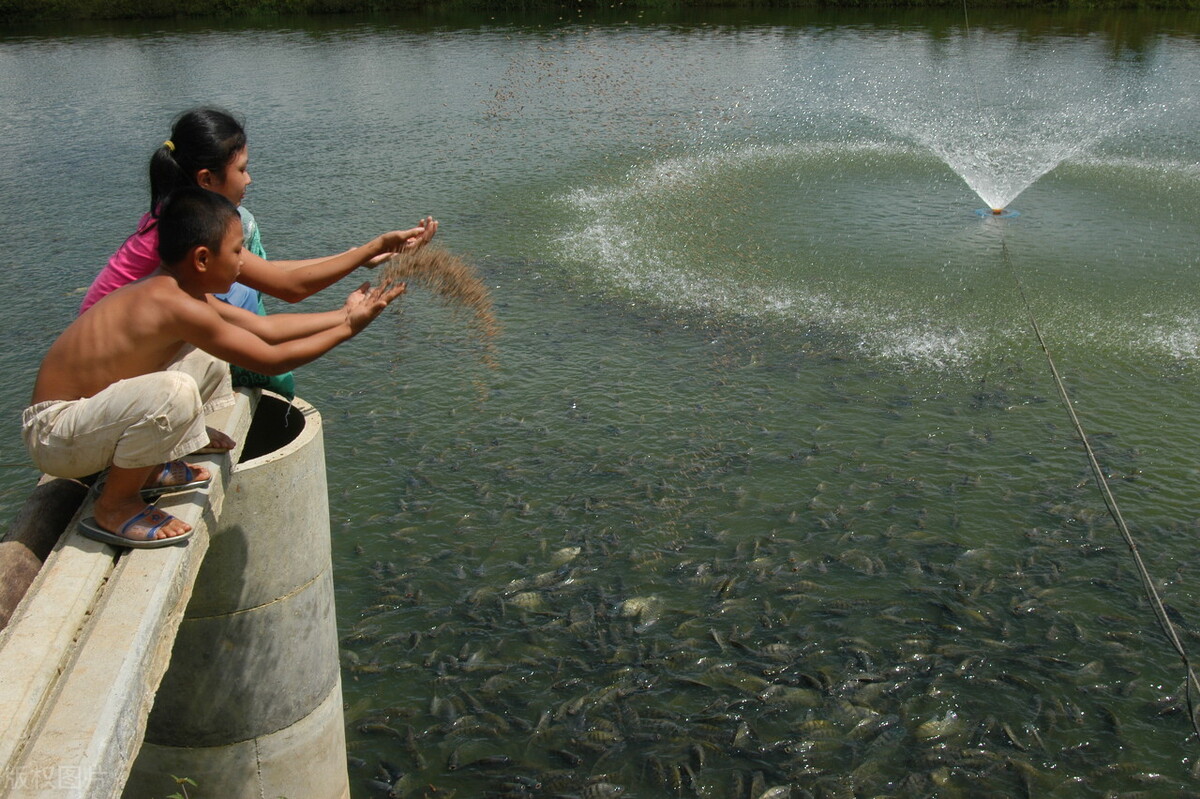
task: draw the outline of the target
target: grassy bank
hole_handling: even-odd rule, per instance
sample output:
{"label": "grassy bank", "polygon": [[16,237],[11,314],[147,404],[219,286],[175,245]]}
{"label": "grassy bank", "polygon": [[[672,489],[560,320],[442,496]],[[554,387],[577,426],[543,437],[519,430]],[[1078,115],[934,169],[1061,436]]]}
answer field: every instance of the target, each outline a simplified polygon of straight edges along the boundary
{"label": "grassy bank", "polygon": [[[582,0],[395,0],[0,0],[0,20],[11,22],[60,20],[231,17],[313,14],[421,12],[531,12],[621,7],[626,9],[675,10],[690,8],[880,8],[961,7],[963,0],[700,0]],[[1200,9],[1200,0],[989,0],[985,3],[971,2],[974,8],[1039,8],[1048,10],[1147,9]]]}

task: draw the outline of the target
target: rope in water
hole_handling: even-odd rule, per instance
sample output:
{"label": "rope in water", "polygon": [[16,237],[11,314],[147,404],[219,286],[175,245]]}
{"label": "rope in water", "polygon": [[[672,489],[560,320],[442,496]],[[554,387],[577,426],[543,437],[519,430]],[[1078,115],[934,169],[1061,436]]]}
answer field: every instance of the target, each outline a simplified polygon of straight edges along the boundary
{"label": "rope in water", "polygon": [[1196,697],[1200,695],[1200,685],[1187,653],[1166,610],[1141,556],[1136,542],[1122,515],[1077,414],[1035,317],[1023,284],[1013,264],[1002,232],[1001,237],[1001,251],[1003,260],[1013,276],[1030,323],[1046,359],[1061,398],[1086,453],[1090,467],[1109,513],[1120,531],[1131,553],[1145,591],[1162,630],[1180,657],[1187,673],[1185,693],[1189,718],[1196,734],[1200,737],[1200,722],[1197,718]]}
{"label": "rope in water", "polygon": [[[1200,722],[1197,718],[1196,699],[1200,694],[1200,685],[1187,653],[1167,612],[1141,557],[1137,544],[1125,521],[1084,429],[1075,411],[1069,395],[1040,329],[1019,274],[1014,266],[1002,230],[1001,235],[1001,250],[1002,258],[1013,277],[1033,331],[1044,354],[1058,391],[1088,458],[1089,465],[1109,513],[1115,522],[1131,553],[1145,592],[1161,628],[1183,663],[1186,673],[1185,694],[1189,718],[1194,731],[1200,738]],[[963,0],[964,30],[968,41],[970,36],[967,0]],[[982,107],[977,82],[972,81],[978,105]]]}

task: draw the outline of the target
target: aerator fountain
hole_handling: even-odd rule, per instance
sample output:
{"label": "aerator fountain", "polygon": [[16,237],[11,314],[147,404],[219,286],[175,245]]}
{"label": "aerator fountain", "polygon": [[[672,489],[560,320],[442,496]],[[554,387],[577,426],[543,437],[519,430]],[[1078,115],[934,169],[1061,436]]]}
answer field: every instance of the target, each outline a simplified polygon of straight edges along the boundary
{"label": "aerator fountain", "polygon": [[975,213],[979,216],[987,218],[999,218],[1003,219],[1012,218],[1020,216],[1020,212],[1003,207],[986,207],[977,209]]}

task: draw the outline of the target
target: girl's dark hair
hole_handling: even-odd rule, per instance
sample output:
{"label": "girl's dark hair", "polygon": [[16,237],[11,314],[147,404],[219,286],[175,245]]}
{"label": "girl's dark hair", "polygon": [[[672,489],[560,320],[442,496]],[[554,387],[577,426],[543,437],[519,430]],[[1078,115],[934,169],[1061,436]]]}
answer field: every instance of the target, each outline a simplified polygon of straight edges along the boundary
{"label": "girl's dark hair", "polygon": [[151,216],[158,217],[159,206],[172,191],[183,186],[194,186],[196,173],[205,168],[219,174],[247,142],[243,126],[232,114],[217,108],[204,107],[187,110],[175,119],[169,140],[159,147],[151,157],[149,169],[151,192]]}
{"label": "girl's dark hair", "polygon": [[173,192],[163,201],[158,222],[159,236],[158,251],[163,264],[169,269],[179,262],[195,247],[204,246],[215,252],[219,249],[232,221],[240,218],[235,206],[224,196],[195,186],[185,186]]}

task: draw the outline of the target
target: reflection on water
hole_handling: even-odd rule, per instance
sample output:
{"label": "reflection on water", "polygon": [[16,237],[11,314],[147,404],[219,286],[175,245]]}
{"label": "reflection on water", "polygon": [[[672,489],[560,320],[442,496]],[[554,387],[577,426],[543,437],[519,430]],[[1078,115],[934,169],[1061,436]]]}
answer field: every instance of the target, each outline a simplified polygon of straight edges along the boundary
{"label": "reflection on water", "polygon": [[[464,322],[419,289],[359,338],[300,372],[298,389],[325,417],[353,786],[357,796],[762,796],[1182,795],[1195,767],[1178,661],[1157,630],[1028,327],[1028,310],[1038,318],[1153,576],[1190,642],[1198,607],[1191,566],[1195,549],[1195,209],[1200,206],[1200,108],[1177,87],[1197,84],[1196,33],[1145,15],[1102,18],[1096,36],[1079,16],[990,16],[963,31],[956,16],[817,17],[788,13],[738,21],[716,16],[655,24],[391,25],[369,20],[314,20],[275,29],[128,30],[11,37],[0,43],[3,204],[0,238],[12,264],[0,273],[4,337],[28,344],[0,352],[10,419],[24,403],[41,352],[75,310],[81,289],[144,209],[143,162],[180,108],[213,101],[247,113],[254,181],[248,200],[278,258],[338,250],[431,212],[441,220],[440,242],[482,269],[502,327],[495,371],[485,368]],[[1016,219],[980,219],[978,198],[932,143],[893,119],[926,122],[991,98],[1040,131],[1038,97],[1072,112],[1049,126],[1070,154],[1018,195]],[[1081,134],[1083,87],[1130,112],[1095,138]],[[1014,84],[962,79],[921,66],[974,59],[989,73],[1003,62]],[[0,473],[0,506],[11,515],[34,475],[11,465]],[[318,310],[338,304],[348,284],[304,304]],[[4,435],[6,460],[21,460],[15,429]]]}

